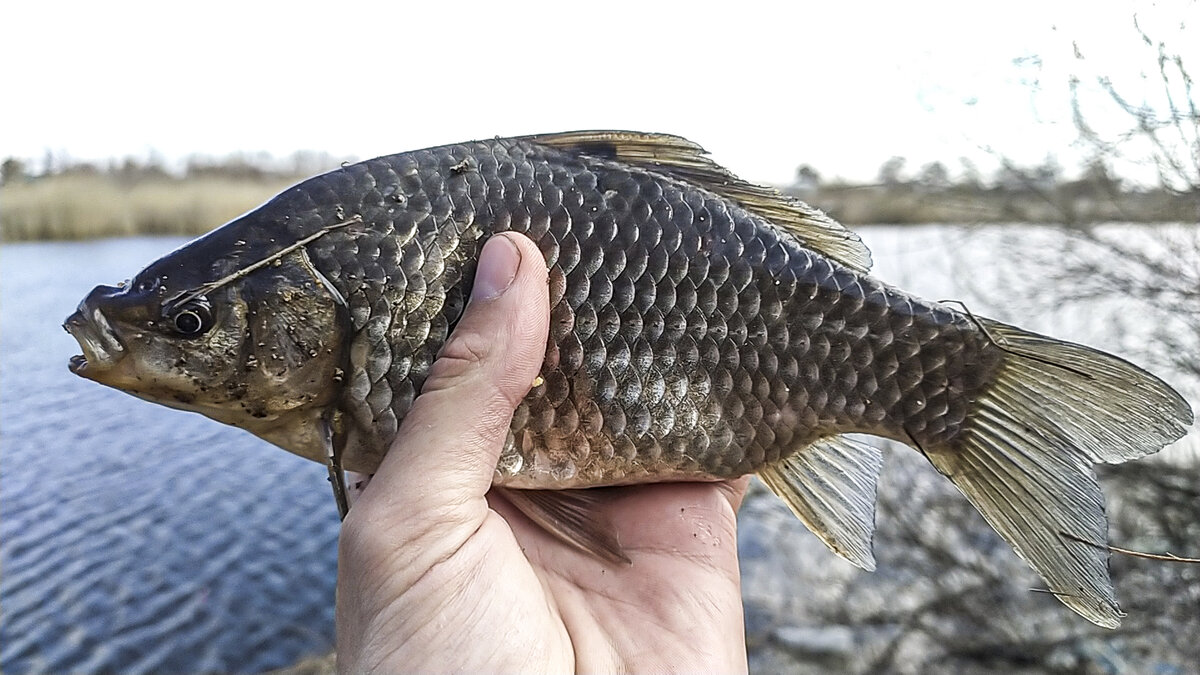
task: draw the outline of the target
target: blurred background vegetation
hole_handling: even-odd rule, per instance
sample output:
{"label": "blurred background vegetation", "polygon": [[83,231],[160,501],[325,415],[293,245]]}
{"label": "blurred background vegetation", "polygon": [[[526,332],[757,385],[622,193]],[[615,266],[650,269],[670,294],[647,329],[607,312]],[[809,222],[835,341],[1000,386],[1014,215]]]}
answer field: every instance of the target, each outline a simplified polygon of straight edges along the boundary
{"label": "blurred background vegetation", "polygon": [[[169,169],[160,157],[128,158],[102,165],[78,162],[48,154],[36,173],[17,158],[4,159],[0,187],[0,223],[5,241],[60,240],[154,234],[199,235],[251,209],[292,184],[351,160],[307,151],[281,160],[264,154],[188,159],[181,168]],[[984,177],[966,160],[954,173],[939,161],[910,170],[901,156],[888,159],[879,169],[877,181],[865,185],[825,179],[810,165],[800,165],[793,183],[780,189],[820,208],[846,224],[988,223],[1003,222],[1082,224],[1108,221],[1135,222],[1177,222],[1195,219],[1200,198],[1197,192],[1131,183],[1114,174],[1106,158],[1099,154],[1077,176],[1067,176],[1052,156],[1039,166],[1023,167],[1006,162],[992,175]]]}
{"label": "blurred background vegetation", "polygon": [[338,167],[343,160],[324,153],[298,152],[283,160],[264,154],[244,154],[221,158],[191,157],[180,168],[168,169],[164,160],[153,153],[144,158],[129,157],[102,165],[74,161],[48,153],[35,173],[21,160],[7,157],[0,166],[0,225],[5,241],[67,240],[139,235],[197,235],[212,229],[253,208],[280,191],[306,177]]}

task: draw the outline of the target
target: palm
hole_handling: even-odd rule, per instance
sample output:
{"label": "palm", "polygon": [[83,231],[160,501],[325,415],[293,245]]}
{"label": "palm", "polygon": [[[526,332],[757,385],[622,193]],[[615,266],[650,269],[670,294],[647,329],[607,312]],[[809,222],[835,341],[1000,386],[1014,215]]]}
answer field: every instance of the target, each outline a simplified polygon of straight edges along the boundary
{"label": "palm", "polygon": [[731,670],[739,665],[728,661],[732,653],[744,669],[744,645],[728,650],[728,636],[743,631],[736,545],[735,512],[745,488],[745,480],[734,484],[677,484],[611,490],[600,515],[613,525],[632,565],[609,565],[563,544],[517,513],[502,497],[490,496],[492,508],[506,519],[510,533],[496,527],[497,547],[519,548],[525,555],[514,564],[531,568],[541,587],[523,589],[525,603],[545,609],[548,621],[561,623],[570,642],[562,643],[563,653],[573,655],[575,671],[595,672],[622,670]]}
{"label": "palm", "polygon": [[[450,555],[411,584],[404,584],[390,603],[396,616],[384,617],[391,642],[399,647],[372,660],[378,671],[415,670],[590,672],[669,670],[729,672],[745,668],[744,642],[729,640],[743,631],[737,557],[735,512],[747,484],[744,479],[733,483],[688,483],[609,489],[597,514],[611,522],[632,565],[608,564],[560,542],[523,516],[495,490],[487,495],[489,507],[481,523]],[[377,588],[389,588],[389,580],[381,577]]]}

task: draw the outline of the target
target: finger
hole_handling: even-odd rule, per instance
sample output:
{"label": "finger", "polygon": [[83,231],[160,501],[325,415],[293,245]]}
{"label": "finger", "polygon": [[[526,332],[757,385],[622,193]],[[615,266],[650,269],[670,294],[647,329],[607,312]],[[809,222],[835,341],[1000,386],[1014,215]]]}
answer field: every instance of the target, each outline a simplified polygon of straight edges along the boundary
{"label": "finger", "polygon": [[352,508],[369,482],[372,475],[347,471],[345,475],[346,477],[346,494],[349,506]]}
{"label": "finger", "polygon": [[406,521],[432,528],[453,521],[470,521],[487,513],[483,497],[492,483],[495,466],[507,437],[514,409],[528,392],[541,367],[545,354],[549,315],[547,271],[543,256],[531,239],[506,232],[489,239],[481,253],[470,301],[461,319],[435,361],[422,388],[378,470],[355,508],[393,523]]}
{"label": "finger", "polygon": [[729,503],[735,513],[740,509],[752,477],[750,474],[739,478],[734,479],[717,483],[717,487]]}

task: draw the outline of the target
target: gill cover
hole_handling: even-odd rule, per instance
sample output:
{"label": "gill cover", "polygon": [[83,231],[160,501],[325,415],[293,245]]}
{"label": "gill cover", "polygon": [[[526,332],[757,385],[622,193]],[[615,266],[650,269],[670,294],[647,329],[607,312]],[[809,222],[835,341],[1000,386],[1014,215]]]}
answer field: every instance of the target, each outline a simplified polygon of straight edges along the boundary
{"label": "gill cover", "polygon": [[[246,307],[246,369],[251,376],[246,381],[249,390],[244,399],[263,403],[265,408],[255,415],[278,416],[297,409],[325,408],[336,399],[341,370],[344,364],[348,313],[344,299],[314,266],[302,247],[245,277],[240,283],[240,296]],[[296,448],[251,429],[271,441],[295,452]]]}

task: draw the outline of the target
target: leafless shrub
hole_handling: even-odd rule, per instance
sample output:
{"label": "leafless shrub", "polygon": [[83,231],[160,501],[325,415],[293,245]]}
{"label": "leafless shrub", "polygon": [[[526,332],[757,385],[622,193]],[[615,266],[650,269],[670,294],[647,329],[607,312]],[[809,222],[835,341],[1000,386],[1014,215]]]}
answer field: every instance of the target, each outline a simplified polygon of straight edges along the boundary
{"label": "leafless shrub", "polygon": [[[1093,123],[1098,113],[1081,94],[1082,77],[1075,75],[1069,82],[1074,123],[1082,141],[1097,157],[1112,161],[1127,161],[1154,166],[1161,188],[1200,199],[1200,114],[1194,94],[1194,82],[1179,46],[1149,34],[1135,15],[1132,24],[1142,43],[1151,53],[1154,67],[1148,80],[1159,84],[1160,90],[1152,101],[1149,97],[1135,98],[1105,74],[1093,75],[1110,104],[1122,112],[1126,123],[1119,128],[1107,131],[1101,130]],[[1087,62],[1087,55],[1076,42],[1075,53],[1077,61]]]}
{"label": "leafless shrub", "polygon": [[[803,594],[792,602],[775,600],[756,578],[746,577],[747,615],[753,665],[764,671],[819,672],[983,673],[988,672],[1058,673],[1193,672],[1200,656],[1200,565],[1155,561],[1117,554],[1109,561],[1113,580],[1127,616],[1118,630],[1099,629],[1072,614],[1047,593],[1032,592],[1043,583],[985,524],[960,495],[915,453],[892,451],[880,486],[875,549],[879,569],[874,574],[858,573],[842,562],[813,563],[816,540],[801,534],[786,511],[763,511],[770,500],[753,498],[747,504],[783,551],[768,562],[792,573]],[[1087,323],[1098,345],[1146,364],[1195,401],[1200,399],[1200,226],[1195,221],[1155,226],[1112,224],[1084,226],[1079,212],[1061,211],[1066,227],[985,227],[977,242],[994,268],[984,275],[976,265],[961,281],[974,289],[976,298],[998,300],[972,309],[1005,317],[1045,326],[1065,321]],[[1104,185],[1116,186],[1109,168],[1128,161],[1149,162],[1163,189],[1200,203],[1200,122],[1187,63],[1168,43],[1154,39],[1137,19],[1132,25],[1151,57],[1165,95],[1142,101],[1101,75],[1094,80],[1107,98],[1084,97],[1084,75],[1071,79],[1069,89],[1081,142],[1092,154],[1092,197],[1104,198]],[[1109,540],[1128,549],[1200,557],[1200,455],[1176,450],[1148,460],[1097,468],[1108,500]],[[1129,122],[1122,128],[1100,127],[1094,105],[1114,105]],[[760,605],[788,616],[792,619],[763,620]]]}
{"label": "leafless shrub", "polygon": [[[1103,74],[1094,77],[1106,99],[1083,97],[1082,77],[1074,76],[1068,86],[1080,141],[1091,153],[1093,166],[1110,167],[1133,161],[1151,167],[1158,178],[1158,189],[1186,197],[1193,206],[1191,221],[1155,226],[1113,224],[1063,227],[1031,244],[1028,228],[1009,234],[995,259],[1006,282],[1004,297],[1025,303],[1027,314],[1086,316],[1113,348],[1148,365],[1196,402],[1200,389],[1200,223],[1200,119],[1187,62],[1169,43],[1151,37],[1135,17],[1133,27],[1153,58],[1161,93],[1136,99]],[[955,646],[944,650],[938,662],[1073,672],[1186,672],[1200,662],[1200,570],[1197,566],[1116,555],[1111,560],[1112,577],[1129,615],[1119,630],[1110,632],[1065,622],[1046,622],[1045,611],[1026,605],[1025,620],[1039,628],[972,630],[940,638]],[[1186,438],[1178,449],[1151,460],[1098,468],[1109,499],[1110,539],[1126,548],[1196,557],[1200,552],[1200,458]],[[1102,130],[1092,120],[1105,116],[1095,106],[1107,104],[1123,115],[1127,124]],[[976,580],[989,587],[1000,580],[983,576]],[[1086,63],[1086,55],[1076,46],[1076,59]],[[926,551],[936,542],[917,540]]]}

